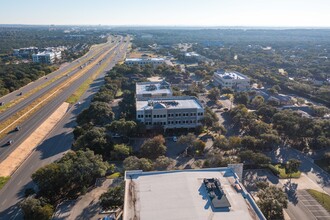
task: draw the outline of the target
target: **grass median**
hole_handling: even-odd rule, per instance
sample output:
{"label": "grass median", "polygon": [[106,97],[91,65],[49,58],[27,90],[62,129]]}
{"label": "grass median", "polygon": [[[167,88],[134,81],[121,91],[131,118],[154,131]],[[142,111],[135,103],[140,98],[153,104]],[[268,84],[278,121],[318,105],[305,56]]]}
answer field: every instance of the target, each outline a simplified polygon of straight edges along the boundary
{"label": "grass median", "polygon": [[110,49],[105,52],[94,61],[76,74],[74,75],[70,78],[62,83],[57,87],[50,91],[46,94],[40,97],[31,103],[31,104],[20,111],[15,113],[15,114],[10,117],[0,125],[0,138],[3,138],[7,133],[11,131],[18,125],[22,123],[30,116],[40,109],[48,103],[54,98],[56,97],[56,95],[64,89],[71,85],[74,81],[83,75],[88,71],[97,63],[107,55],[114,47],[111,47]]}
{"label": "grass median", "polygon": [[[6,103],[2,106],[0,106],[0,113],[1,113],[5,111],[9,108],[10,108],[19,103],[28,97],[39,91],[44,88],[48,86],[62,77],[73,71],[75,69],[82,65],[86,64],[87,63],[89,59],[86,57],[82,57],[82,61],[73,67],[61,74],[48,81],[41,85],[24,94],[17,99],[14,99],[13,101]],[[102,49],[101,45],[100,44],[99,48],[94,49],[97,51],[92,52],[95,56],[95,54],[100,52]]]}
{"label": "grass median", "polygon": [[6,183],[10,180],[10,177],[6,176],[8,177],[0,177],[0,191]]}
{"label": "grass median", "polygon": [[66,101],[67,102],[71,104],[73,104],[77,102],[84,93],[85,93],[92,83],[97,77],[106,67],[111,61],[112,58],[113,60],[114,55],[112,55],[106,60],[108,61],[103,62],[103,64],[96,70],[94,74],[93,74],[86,80],[83,83]]}

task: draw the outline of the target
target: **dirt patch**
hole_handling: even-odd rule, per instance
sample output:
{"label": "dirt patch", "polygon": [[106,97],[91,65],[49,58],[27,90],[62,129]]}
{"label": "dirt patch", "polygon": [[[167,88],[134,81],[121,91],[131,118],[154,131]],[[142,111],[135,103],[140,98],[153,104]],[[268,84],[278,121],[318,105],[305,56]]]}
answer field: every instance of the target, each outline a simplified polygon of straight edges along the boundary
{"label": "dirt patch", "polygon": [[64,103],[47,119],[24,141],[7,157],[4,161],[0,163],[0,176],[9,176],[13,174],[13,173],[24,161],[32,152],[43,140],[46,136],[55,126],[59,121],[65,114],[69,106],[69,103]]}

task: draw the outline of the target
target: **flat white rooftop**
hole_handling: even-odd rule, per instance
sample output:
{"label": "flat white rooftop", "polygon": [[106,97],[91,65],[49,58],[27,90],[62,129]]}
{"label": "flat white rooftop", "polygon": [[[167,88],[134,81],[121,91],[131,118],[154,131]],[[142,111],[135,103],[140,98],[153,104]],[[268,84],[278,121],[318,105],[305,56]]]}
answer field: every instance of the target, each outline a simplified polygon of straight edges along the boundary
{"label": "flat white rooftop", "polygon": [[219,71],[215,72],[216,75],[224,79],[248,79],[248,77],[238,72],[234,71]]}
{"label": "flat white rooftop", "polygon": [[126,57],[125,62],[132,62],[147,61],[152,61],[157,62],[155,61],[159,61],[161,62],[166,60],[163,58],[127,58]]}
{"label": "flat white rooftop", "polygon": [[144,94],[172,94],[172,91],[170,87],[170,84],[165,81],[158,81],[156,82],[146,82],[136,83],[136,93],[137,95]]}
{"label": "flat white rooftop", "polygon": [[[182,170],[158,172],[143,172],[131,175],[130,174],[131,171],[126,172],[126,177],[124,213],[124,220],[131,220],[135,219],[148,220],[205,220],[209,219],[216,220],[249,220],[260,219],[252,207],[248,200],[243,197],[242,193],[236,191],[232,186],[231,181],[235,181],[235,174],[228,168],[192,170]],[[207,193],[205,185],[203,183],[203,178],[215,178],[219,179],[222,188],[231,206],[229,210],[217,210],[212,207],[210,198]]]}
{"label": "flat white rooftop", "polygon": [[152,99],[148,100],[136,101],[136,109],[139,110],[143,110],[162,109],[201,109],[203,108],[197,99],[193,97],[184,97],[186,98],[180,97],[173,97],[171,98],[166,98]]}

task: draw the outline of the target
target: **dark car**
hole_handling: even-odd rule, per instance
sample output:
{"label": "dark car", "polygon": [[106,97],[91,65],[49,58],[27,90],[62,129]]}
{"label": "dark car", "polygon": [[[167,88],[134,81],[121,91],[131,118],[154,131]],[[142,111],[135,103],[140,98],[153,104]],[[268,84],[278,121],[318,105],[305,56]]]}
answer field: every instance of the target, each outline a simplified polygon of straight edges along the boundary
{"label": "dark car", "polygon": [[4,104],[4,102],[0,102],[0,106],[3,106]]}
{"label": "dark car", "polygon": [[13,144],[13,140],[9,140],[7,143],[7,145],[12,145]]}
{"label": "dark car", "polygon": [[20,126],[17,126],[15,129],[15,131],[19,131],[21,129]]}

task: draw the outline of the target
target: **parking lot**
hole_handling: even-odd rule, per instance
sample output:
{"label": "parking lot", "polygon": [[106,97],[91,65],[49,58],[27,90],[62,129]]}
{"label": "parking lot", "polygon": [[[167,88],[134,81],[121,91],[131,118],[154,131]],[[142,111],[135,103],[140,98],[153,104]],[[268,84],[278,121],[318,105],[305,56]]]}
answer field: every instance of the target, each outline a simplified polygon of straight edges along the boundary
{"label": "parking lot", "polygon": [[308,211],[313,215],[315,219],[320,220],[330,220],[330,213],[325,210],[309,193],[305,190],[298,190],[296,194],[298,198],[299,203],[301,203],[301,205],[304,209]]}

